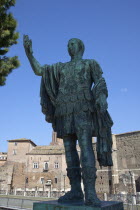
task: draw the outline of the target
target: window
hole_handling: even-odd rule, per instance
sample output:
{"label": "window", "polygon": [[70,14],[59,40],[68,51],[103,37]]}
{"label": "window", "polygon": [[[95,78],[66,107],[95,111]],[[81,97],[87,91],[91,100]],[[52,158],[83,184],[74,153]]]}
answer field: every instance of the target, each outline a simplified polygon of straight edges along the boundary
{"label": "window", "polygon": [[17,152],[14,148],[13,153],[14,156],[15,154],[16,156]]}
{"label": "window", "polygon": [[46,185],[51,185],[51,180],[47,180]]}
{"label": "window", "polygon": [[25,183],[28,184],[28,177],[25,178]]}
{"label": "window", "polygon": [[34,162],[36,163],[33,163],[33,168],[38,168],[38,163]]}
{"label": "window", "polygon": [[57,185],[57,178],[55,178],[55,182]]}
{"label": "window", "polygon": [[54,168],[59,168],[59,163],[57,162],[54,163]]}
{"label": "window", "polygon": [[48,170],[48,163],[46,161],[44,164],[44,169],[47,170]]}
{"label": "window", "polygon": [[109,186],[113,185],[112,184],[112,180],[109,180]]}
{"label": "window", "polygon": [[17,146],[17,142],[14,142],[14,145]]}
{"label": "window", "polygon": [[44,177],[41,177],[40,180],[41,184],[44,184]]}

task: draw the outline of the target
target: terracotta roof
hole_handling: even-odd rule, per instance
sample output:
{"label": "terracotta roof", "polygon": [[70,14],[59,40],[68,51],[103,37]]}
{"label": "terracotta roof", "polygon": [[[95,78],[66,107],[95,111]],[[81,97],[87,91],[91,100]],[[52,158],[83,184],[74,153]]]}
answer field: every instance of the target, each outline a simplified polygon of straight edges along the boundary
{"label": "terracotta roof", "polygon": [[35,146],[37,145],[32,141],[32,140],[24,138],[20,138],[21,139],[6,140],[9,142],[29,142]]}
{"label": "terracotta roof", "polygon": [[65,151],[63,146],[55,146],[52,145],[48,146],[37,146],[34,148],[28,153],[25,154],[30,155],[41,155],[39,154],[43,155],[50,154],[50,155],[57,154],[63,154]]}

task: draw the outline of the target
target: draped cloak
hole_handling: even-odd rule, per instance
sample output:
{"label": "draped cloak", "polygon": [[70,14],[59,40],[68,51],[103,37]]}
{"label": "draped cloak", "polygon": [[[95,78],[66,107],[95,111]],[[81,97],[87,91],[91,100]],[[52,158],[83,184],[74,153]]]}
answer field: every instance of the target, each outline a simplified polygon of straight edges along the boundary
{"label": "draped cloak", "polygon": [[[108,94],[106,84],[104,78],[101,76],[102,72],[101,68],[95,60],[83,60],[83,62],[87,63],[89,67],[94,81],[94,76],[99,77],[97,83],[91,88],[90,92],[85,88],[73,96],[66,95],[66,96],[62,98],[62,104],[60,109],[57,101],[59,97],[61,101],[61,94],[59,94],[61,72],[65,65],[65,64],[61,63],[57,63],[53,65],[47,65],[43,66],[43,74],[41,82],[40,92],[41,100],[42,111],[45,115],[46,121],[52,124],[54,131],[56,131],[59,138],[63,138],[64,133],[62,129],[59,129],[63,132],[58,131],[58,127],[61,126],[62,122],[65,123],[63,115],[71,117],[74,111],[74,108],[70,102],[72,101],[78,100],[77,105],[77,110],[84,111],[90,110],[93,120],[94,127],[94,131],[93,136],[97,137],[96,149],[97,151],[97,157],[100,166],[113,166],[111,154],[112,152],[112,143],[111,126],[114,124],[107,110],[105,113],[100,112],[99,106],[94,105],[100,94],[104,93],[107,97]],[[70,103],[65,104],[66,101]],[[90,99],[92,96],[93,100]]]}

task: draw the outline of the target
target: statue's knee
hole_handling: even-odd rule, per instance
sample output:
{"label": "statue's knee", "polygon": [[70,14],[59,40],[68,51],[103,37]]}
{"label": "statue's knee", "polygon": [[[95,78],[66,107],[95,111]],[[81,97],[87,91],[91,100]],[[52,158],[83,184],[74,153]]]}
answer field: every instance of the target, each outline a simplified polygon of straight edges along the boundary
{"label": "statue's knee", "polygon": [[92,150],[92,144],[87,143],[89,142],[84,141],[79,144],[80,146],[81,151],[83,151],[83,152]]}
{"label": "statue's knee", "polygon": [[74,154],[76,150],[75,149],[75,148],[68,146],[66,146],[65,149],[65,153],[71,156],[73,152]]}

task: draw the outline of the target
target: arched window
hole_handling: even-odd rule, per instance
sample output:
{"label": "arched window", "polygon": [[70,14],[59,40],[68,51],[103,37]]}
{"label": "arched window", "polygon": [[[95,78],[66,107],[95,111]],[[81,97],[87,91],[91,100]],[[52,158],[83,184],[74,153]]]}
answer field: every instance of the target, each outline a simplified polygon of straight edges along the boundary
{"label": "arched window", "polygon": [[57,184],[57,178],[55,178],[55,184]]}
{"label": "arched window", "polygon": [[48,164],[49,163],[45,162],[44,167],[45,170],[48,170]]}

